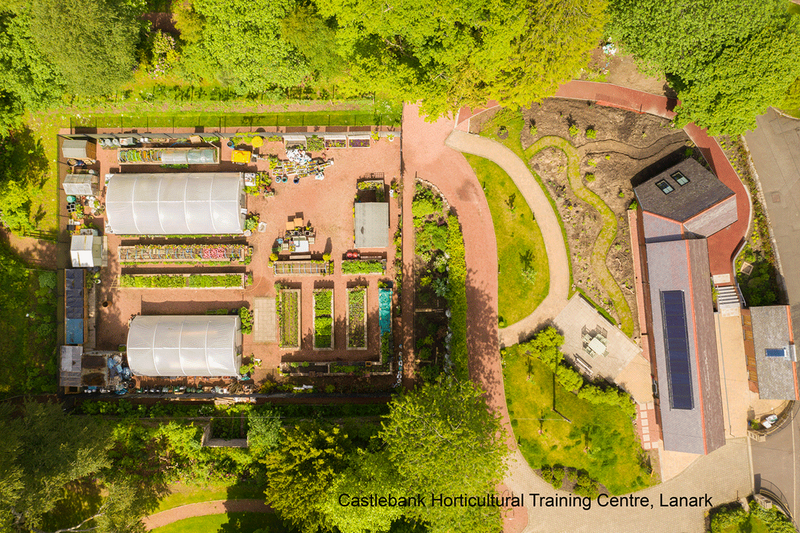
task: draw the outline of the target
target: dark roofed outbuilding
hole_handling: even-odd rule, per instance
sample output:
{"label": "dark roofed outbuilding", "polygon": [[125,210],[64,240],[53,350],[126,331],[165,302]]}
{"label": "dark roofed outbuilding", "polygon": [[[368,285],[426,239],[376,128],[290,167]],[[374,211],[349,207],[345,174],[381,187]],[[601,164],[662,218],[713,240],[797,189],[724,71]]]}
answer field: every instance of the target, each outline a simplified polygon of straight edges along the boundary
{"label": "dark roofed outbuilding", "polygon": [[634,188],[635,195],[643,211],[661,217],[681,223],[688,232],[707,237],[736,221],[738,217],[734,192],[694,159],[687,159]]}

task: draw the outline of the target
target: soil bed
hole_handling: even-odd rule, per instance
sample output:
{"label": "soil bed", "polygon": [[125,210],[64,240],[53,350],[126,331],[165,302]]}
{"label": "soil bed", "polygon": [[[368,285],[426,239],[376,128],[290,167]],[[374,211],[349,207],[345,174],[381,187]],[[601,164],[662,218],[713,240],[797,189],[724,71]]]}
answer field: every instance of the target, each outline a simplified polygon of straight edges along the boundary
{"label": "soil bed", "polygon": [[[599,196],[616,217],[617,231],[606,256],[606,266],[620,288],[631,311],[635,317],[636,309],[629,226],[626,211],[634,199],[633,188],[663,170],[688,157],[695,157],[707,164],[682,130],[672,128],[669,121],[659,117],[591,104],[586,102],[561,99],[548,99],[522,111],[525,123],[521,136],[521,148],[525,150],[542,137],[555,136],[567,139],[577,150],[580,161],[580,177],[584,186]],[[568,160],[564,152],[555,148],[544,148],[526,162],[541,179],[555,203],[566,232],[573,279],[573,290],[580,290],[619,323],[619,317],[606,290],[602,287],[591,263],[592,252],[604,222],[596,209],[576,196],[570,184],[567,172]],[[474,133],[497,125],[492,119],[497,111],[491,111],[474,118],[470,127]],[[634,320],[634,338],[639,337],[638,323]]]}

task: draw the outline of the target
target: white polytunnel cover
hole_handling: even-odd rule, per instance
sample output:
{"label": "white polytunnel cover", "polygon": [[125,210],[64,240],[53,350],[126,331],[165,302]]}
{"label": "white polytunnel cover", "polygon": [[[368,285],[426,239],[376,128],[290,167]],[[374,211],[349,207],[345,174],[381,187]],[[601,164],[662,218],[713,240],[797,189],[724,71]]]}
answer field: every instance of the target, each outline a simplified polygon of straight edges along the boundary
{"label": "white polytunnel cover", "polygon": [[244,185],[241,173],[176,173],[172,174],[115,174],[108,178],[106,196],[106,210],[111,231],[116,234],[156,235],[213,234],[243,234],[245,215],[242,211],[245,207]]}
{"label": "white polytunnel cover", "polygon": [[137,316],[131,321],[127,341],[127,358],[132,374],[143,376],[197,376],[218,377],[238,375],[241,365],[242,332],[239,316]]}

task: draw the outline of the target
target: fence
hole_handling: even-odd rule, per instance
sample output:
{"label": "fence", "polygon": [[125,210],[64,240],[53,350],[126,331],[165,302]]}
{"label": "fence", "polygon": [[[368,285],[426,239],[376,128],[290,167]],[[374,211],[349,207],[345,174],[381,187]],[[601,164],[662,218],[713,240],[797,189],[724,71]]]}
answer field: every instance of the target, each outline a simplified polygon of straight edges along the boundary
{"label": "fence", "polygon": [[796,526],[788,501],[782,491],[773,483],[758,476],[756,476],[755,493],[766,497],[776,504],[789,519],[796,528]]}
{"label": "fence", "polygon": [[103,115],[83,117],[70,117],[70,127],[73,132],[82,129],[162,129],[203,128],[213,131],[225,131],[229,128],[254,127],[269,128],[322,126],[326,127],[369,126],[400,126],[400,116],[393,114],[377,114],[370,112],[361,112],[344,111],[327,113],[281,113],[247,114],[192,113],[188,112],[172,115],[161,116],[157,115]]}

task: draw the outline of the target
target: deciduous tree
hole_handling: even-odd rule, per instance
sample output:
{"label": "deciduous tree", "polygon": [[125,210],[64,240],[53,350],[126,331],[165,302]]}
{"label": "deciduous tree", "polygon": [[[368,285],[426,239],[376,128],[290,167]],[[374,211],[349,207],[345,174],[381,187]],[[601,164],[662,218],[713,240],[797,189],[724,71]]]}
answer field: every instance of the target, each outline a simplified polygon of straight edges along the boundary
{"label": "deciduous tree", "polygon": [[346,458],[350,444],[347,435],[338,427],[317,422],[302,424],[286,431],[279,449],[266,456],[265,460],[268,482],[265,501],[279,513],[281,517],[307,533],[314,533],[321,529],[329,528],[330,520],[322,508],[326,495],[336,479],[347,467]]}
{"label": "deciduous tree", "polygon": [[489,99],[498,99],[502,104],[518,106],[549,96],[556,90],[558,84],[571,78],[587,63],[589,51],[597,45],[604,23],[605,0],[571,0],[555,3],[538,0],[519,2],[508,0],[457,0],[453,2],[428,2],[420,0],[381,2],[374,0],[327,0],[317,2],[321,15],[335,18],[338,25],[337,38],[340,54],[347,59],[350,78],[343,85],[343,89],[353,93],[372,91],[406,101],[422,100],[422,112],[435,116],[456,110],[463,105],[483,105]]}
{"label": "deciduous tree", "polygon": [[[415,390],[403,394],[392,401],[380,435],[386,446],[386,454],[398,473],[397,484],[408,493],[432,493],[454,496],[465,494],[479,496],[493,491],[497,482],[504,476],[507,450],[499,417],[489,410],[483,393],[469,381],[460,381],[450,378],[442,378],[435,383],[426,384]],[[503,529],[496,509],[484,507],[438,507],[414,507],[407,509],[408,515],[431,523],[431,531],[491,531]]]}
{"label": "deciduous tree", "polygon": [[281,37],[281,20],[289,14],[294,6],[294,0],[193,0],[179,4],[179,27],[188,33],[183,51],[183,75],[188,78],[215,81],[232,86],[241,94],[258,93],[270,90],[276,87],[283,88],[299,85],[310,73],[308,66],[299,52],[286,40]]}
{"label": "deciduous tree", "polygon": [[38,51],[52,64],[69,94],[92,96],[108,94],[132,78],[135,65],[135,53],[139,40],[139,23],[137,19],[141,12],[133,3],[120,0],[37,0],[29,2],[33,18],[31,25],[31,35]]}
{"label": "deciduous tree", "polygon": [[800,73],[800,32],[796,18],[787,14],[787,4],[781,0],[750,0],[743,2],[731,0],[706,0],[691,2],[680,0],[611,0],[609,6],[611,21],[609,25],[609,34],[638,59],[643,67],[650,73],[666,75],[682,103],[677,109],[679,126],[692,122],[708,129],[711,134],[738,134],[755,126],[755,116],[764,112],[768,106],[781,104],[787,89]]}
{"label": "deciduous tree", "polygon": [[0,522],[7,530],[27,532],[40,526],[43,515],[52,510],[63,497],[65,487],[71,483],[99,472],[110,464],[106,453],[109,445],[109,433],[104,426],[91,419],[67,416],[62,412],[61,405],[29,402],[23,406],[23,417],[13,417],[11,410],[7,405],[0,407],[0,421],[4,430],[0,433],[0,462],[4,467],[0,472],[2,489],[0,493]]}

